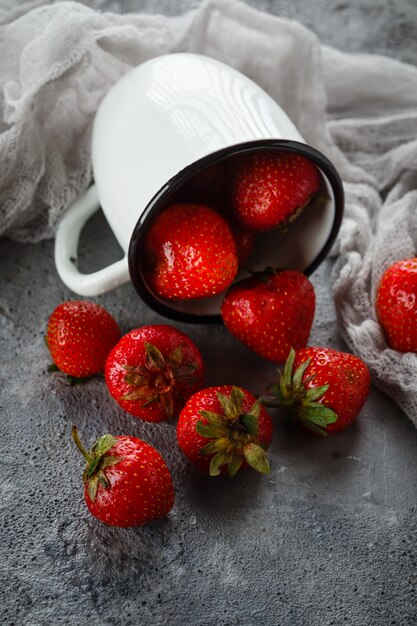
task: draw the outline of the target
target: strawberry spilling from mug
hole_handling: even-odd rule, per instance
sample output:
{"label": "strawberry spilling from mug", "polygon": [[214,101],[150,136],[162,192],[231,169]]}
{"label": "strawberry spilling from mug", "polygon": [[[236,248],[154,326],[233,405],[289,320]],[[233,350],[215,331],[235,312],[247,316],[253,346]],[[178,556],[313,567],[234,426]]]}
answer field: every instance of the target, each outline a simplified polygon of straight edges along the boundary
{"label": "strawberry spilling from mug", "polygon": [[203,386],[204,374],[204,366],[200,352],[192,340],[185,334],[169,325],[149,325],[133,330],[122,337],[106,359],[105,378],[110,393],[123,409],[140,419],[151,422],[159,422],[178,416],[187,399]]}
{"label": "strawberry spilling from mug", "polygon": [[238,262],[234,238],[229,226],[223,217],[213,209],[203,204],[184,203],[170,206],[159,214],[152,225],[146,239],[145,250],[146,280],[155,293],[167,299],[192,299],[212,296],[225,290],[235,278],[238,268]]}
{"label": "strawberry spilling from mug", "polygon": [[320,186],[320,174],[316,166],[308,158],[292,152],[268,152],[251,153],[240,157],[232,166],[231,179],[231,199],[235,215],[243,225],[254,231],[266,231],[286,224],[295,219],[318,191]]}
{"label": "strawberry spilling from mug", "polygon": [[306,276],[295,270],[286,270],[276,271],[268,269],[236,284],[231,287],[225,297],[221,309],[221,314],[225,325],[234,336],[262,357],[275,362],[284,362],[288,355],[292,346],[298,349],[306,346],[315,313],[315,294],[313,286]]}
{"label": "strawberry spilling from mug", "polygon": [[299,421],[304,428],[313,433],[323,436],[334,434],[350,425],[357,417],[368,395],[370,383],[370,377],[368,369],[364,362],[357,356],[323,347],[309,347],[297,351],[291,350],[283,371],[279,373],[278,383],[269,388],[274,400],[264,399],[265,406],[285,407],[290,413],[289,421],[292,425]]}

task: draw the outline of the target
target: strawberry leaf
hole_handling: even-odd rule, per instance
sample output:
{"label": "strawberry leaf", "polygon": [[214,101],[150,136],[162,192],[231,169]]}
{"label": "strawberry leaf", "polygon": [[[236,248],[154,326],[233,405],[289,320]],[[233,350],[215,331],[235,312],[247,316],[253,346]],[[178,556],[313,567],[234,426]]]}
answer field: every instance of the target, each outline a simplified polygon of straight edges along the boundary
{"label": "strawberry leaf", "polygon": [[110,450],[118,442],[117,438],[109,434],[105,434],[98,439],[95,443],[92,448],[91,453],[100,457]]}
{"label": "strawberry leaf", "polygon": [[101,469],[105,469],[107,467],[115,465],[122,461],[125,457],[109,456],[105,456],[102,461],[101,465]]}
{"label": "strawberry leaf", "polygon": [[96,474],[90,478],[88,482],[88,486],[87,488],[88,494],[92,502],[96,501],[95,500],[99,482],[99,476],[100,475]]}
{"label": "strawberry leaf", "polygon": [[254,443],[249,443],[244,446],[243,450],[245,458],[247,462],[252,468],[261,473],[266,474],[270,474],[270,468],[267,456],[265,450],[258,445]]}
{"label": "strawberry leaf", "polygon": [[235,453],[232,458],[229,462],[227,468],[228,466],[228,473],[230,477],[234,477],[236,475],[240,468],[243,462],[243,459],[241,455]]}
{"label": "strawberry leaf", "polygon": [[238,416],[242,411],[243,404],[245,400],[245,395],[243,391],[239,388],[235,386],[233,386],[230,397],[231,402],[233,406],[234,411],[236,412],[236,416]]}
{"label": "strawberry leaf", "polygon": [[168,360],[177,365],[181,364],[183,360],[183,352],[181,346],[179,346],[171,352],[168,357]]}
{"label": "strawberry leaf", "polygon": [[328,435],[327,431],[322,428],[321,427],[314,424],[310,421],[300,418],[305,427],[309,430],[317,434],[322,437],[327,437]]}
{"label": "strawberry leaf", "polygon": [[310,359],[308,359],[300,365],[295,372],[293,377],[292,384],[293,389],[299,390],[302,384],[302,379],[305,371],[309,365],[310,363]]}
{"label": "strawberry leaf", "polygon": [[146,384],[148,379],[142,375],[133,372],[129,372],[126,376],[125,375],[124,382],[132,386],[142,386]]}
{"label": "strawberry leaf", "polygon": [[290,389],[292,385],[292,374],[295,357],[295,351],[292,347],[288,356],[285,364],[283,373],[279,372],[281,376],[280,383],[280,388],[285,396],[285,390]]}
{"label": "strawberry leaf", "polygon": [[250,409],[248,413],[256,418],[258,418],[260,414],[261,406],[262,403],[261,398],[258,398],[254,403]]}
{"label": "strawberry leaf", "polygon": [[207,456],[218,452],[225,449],[225,447],[227,444],[227,437],[220,437],[205,445],[200,451],[200,456]]}
{"label": "strawberry leaf", "polygon": [[142,407],[146,407],[156,400],[158,400],[158,393],[153,393],[147,397],[145,402],[142,403]]}
{"label": "strawberry leaf", "polygon": [[255,415],[248,413],[246,414],[242,414],[239,419],[245,428],[246,431],[251,434],[256,435],[258,434],[258,419]]}
{"label": "strawberry leaf", "polygon": [[210,424],[218,424],[222,425],[224,422],[224,416],[221,415],[214,412],[201,410],[202,411],[199,411],[200,415],[206,419]]}
{"label": "strawberry leaf", "polygon": [[227,428],[220,424],[205,424],[201,421],[198,421],[195,426],[197,433],[206,438],[214,438],[221,437],[227,434]]}
{"label": "strawberry leaf", "polygon": [[101,457],[100,456],[97,456],[93,457],[89,464],[86,468],[85,472],[85,476],[88,480],[93,476],[97,469],[101,461]]}
{"label": "strawberry leaf", "polygon": [[143,400],[148,400],[152,397],[151,402],[158,396],[154,392],[149,386],[145,385],[145,386],[140,387],[129,392],[121,397],[122,400],[134,401]]}
{"label": "strawberry leaf", "polygon": [[274,384],[268,388],[268,392],[272,395],[274,399],[267,397],[262,397],[262,404],[267,407],[278,407],[291,406],[294,402],[289,394],[285,390],[285,394],[279,384]]}
{"label": "strawberry leaf", "polygon": [[305,403],[300,407],[299,414],[300,418],[304,421],[308,421],[318,426],[324,427],[337,421],[338,417],[336,413],[331,409],[319,403]]}
{"label": "strawberry leaf", "polygon": [[220,470],[223,465],[228,464],[231,459],[229,452],[223,451],[219,451],[216,455],[212,457],[210,464],[209,472],[210,476],[217,476],[220,474]]}
{"label": "strawberry leaf", "polygon": [[110,487],[110,483],[108,479],[103,472],[99,472],[98,475],[99,479],[99,483],[103,486],[103,488],[107,489]]}
{"label": "strawberry leaf", "polygon": [[185,383],[189,382],[193,382],[195,379],[195,373],[198,368],[197,364],[193,363],[186,363],[179,366],[175,366],[173,369],[176,381]]}
{"label": "strawberry leaf", "polygon": [[231,399],[228,398],[224,395],[219,392],[216,393],[217,397],[224,411],[224,414],[227,418],[234,419],[239,416],[238,415],[234,409]]}
{"label": "strawberry leaf", "polygon": [[162,354],[158,348],[152,344],[148,342],[144,342],[145,349],[146,353],[146,357],[145,364],[148,370],[152,370],[157,369],[161,369],[165,367],[165,360]]}
{"label": "strawberry leaf", "polygon": [[329,387],[329,384],[321,386],[318,387],[314,387],[310,389],[306,392],[305,400],[310,403],[315,401],[322,397]]}
{"label": "strawberry leaf", "polygon": [[171,393],[161,393],[157,398],[158,404],[163,412],[168,418],[172,418],[174,414],[174,399]]}

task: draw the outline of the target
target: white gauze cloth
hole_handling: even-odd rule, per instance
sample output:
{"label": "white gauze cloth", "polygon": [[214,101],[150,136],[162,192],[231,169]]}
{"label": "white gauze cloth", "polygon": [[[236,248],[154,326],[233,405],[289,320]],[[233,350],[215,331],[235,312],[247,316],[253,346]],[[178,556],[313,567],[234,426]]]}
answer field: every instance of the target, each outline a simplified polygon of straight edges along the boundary
{"label": "white gauze cloth", "polygon": [[340,331],[350,348],[369,365],[375,384],[391,395],[417,425],[417,354],[401,354],[389,349],[375,316],[374,303],[376,287],[383,270],[395,260],[413,256],[417,251],[417,68],[380,56],[346,54],[320,44],[315,35],[298,23],[264,14],[235,1],[209,0],[190,13],[179,17],[98,13],[78,3],[66,2],[40,7],[0,28],[0,234],[22,242],[35,242],[53,235],[59,217],[91,180],[90,136],[95,110],[112,84],[132,67],[158,54],[185,51],[207,54],[233,66],[257,82],[285,109],[308,143],[325,153],[334,163],[344,180],[346,195],[346,216],[333,252],[337,258],[334,270],[334,292]]}

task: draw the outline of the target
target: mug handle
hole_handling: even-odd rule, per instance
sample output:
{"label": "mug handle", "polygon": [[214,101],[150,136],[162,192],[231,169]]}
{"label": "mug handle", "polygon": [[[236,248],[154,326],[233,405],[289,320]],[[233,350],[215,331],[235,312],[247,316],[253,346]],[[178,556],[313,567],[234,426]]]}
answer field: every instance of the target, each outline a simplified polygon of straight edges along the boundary
{"label": "mug handle", "polygon": [[96,296],[107,292],[128,281],[129,277],[128,263],[126,255],[120,260],[102,269],[92,273],[86,274],[79,272],[76,263],[79,238],[82,228],[86,222],[100,207],[96,186],[93,185],[78,197],[65,213],[58,226],[55,241],[55,264],[61,280],[74,292],[82,296]]}

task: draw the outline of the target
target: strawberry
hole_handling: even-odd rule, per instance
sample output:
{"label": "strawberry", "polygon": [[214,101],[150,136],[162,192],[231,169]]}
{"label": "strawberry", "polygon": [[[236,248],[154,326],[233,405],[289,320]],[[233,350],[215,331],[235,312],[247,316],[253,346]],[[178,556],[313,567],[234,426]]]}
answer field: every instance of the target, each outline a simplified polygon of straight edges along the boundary
{"label": "strawberry", "polygon": [[316,434],[323,436],[336,433],[351,424],[359,413],[368,395],[370,383],[370,377],[368,369],[364,362],[357,356],[321,347],[309,347],[297,351],[291,350],[283,372],[279,372],[279,382],[270,389],[275,399],[271,401],[265,400],[265,406],[277,406],[290,408],[292,416],[289,423],[294,423],[299,420],[306,429]]}
{"label": "strawberry", "polygon": [[180,331],[168,325],[150,325],[133,330],[121,338],[107,358],[105,370],[105,378],[109,391],[122,408],[129,413],[146,421],[158,422],[178,416],[187,399],[203,385],[204,375],[204,367],[201,355],[197,347],[189,337]]}
{"label": "strawberry", "polygon": [[235,242],[230,228],[222,216],[205,204],[174,204],[158,215],[151,227],[145,242],[146,276],[147,282],[154,292],[167,299],[190,299],[211,296],[221,292],[229,286],[237,273],[238,265]]}
{"label": "strawberry", "polygon": [[376,310],[379,321],[385,332],[388,344],[391,348],[400,352],[417,352],[417,257],[394,262],[383,274],[378,286],[376,300]]}
{"label": "strawberry", "polygon": [[56,368],[75,379],[90,377],[103,371],[107,356],[120,337],[120,330],[115,320],[102,306],[89,301],[66,301],[55,308],[49,319],[45,340]]}
{"label": "strawberry", "polygon": [[207,204],[221,214],[228,224],[231,230],[235,241],[237,256],[239,264],[243,264],[249,256],[254,244],[255,234],[241,225],[232,214],[226,198],[227,182],[225,165],[221,162],[216,162],[197,173],[170,197],[172,204],[187,203]]}
{"label": "strawberry", "polygon": [[221,314],[225,325],[232,334],[254,351],[265,358],[277,362],[284,362],[292,346],[298,349],[304,347],[307,343],[314,316],[315,306],[315,293],[312,285],[305,275],[295,270],[272,271],[268,269],[263,273],[255,274],[251,277],[243,280],[231,287],[225,297],[221,309]]}
{"label": "strawberry", "polygon": [[251,253],[255,243],[256,234],[252,231],[241,224],[236,218],[229,204],[225,202],[218,202],[216,208],[216,209],[227,222],[232,232],[236,247],[236,252],[239,265],[244,264]]}
{"label": "strawberry", "polygon": [[177,426],[177,435],[179,446],[190,461],[197,467],[211,476],[217,476],[227,470],[230,476],[234,476],[242,465],[249,465],[261,473],[269,473],[269,465],[265,450],[269,447],[272,437],[272,421],[268,413],[251,393],[241,388],[228,385],[204,389],[191,396],[180,415]]}
{"label": "strawberry", "polygon": [[127,527],[145,524],[153,520],[164,516],[171,510],[174,500],[172,477],[161,455],[151,446],[138,438],[129,436],[114,436],[107,434],[99,438],[88,453],[82,446],[75,425],[72,430],[73,439],[88,463],[83,474],[85,500],[90,513],[103,522],[112,526]]}
{"label": "strawberry", "polygon": [[236,215],[243,225],[255,231],[265,231],[287,223],[295,219],[319,188],[320,184],[320,172],[310,160],[298,154],[291,152],[268,151],[248,154],[242,156],[233,162],[231,168],[231,200]]}
{"label": "strawberry", "polygon": [[245,263],[250,255],[252,251],[254,245],[255,239],[255,235],[251,232],[239,225],[232,226],[232,230],[235,242],[238,261],[240,265]]}

